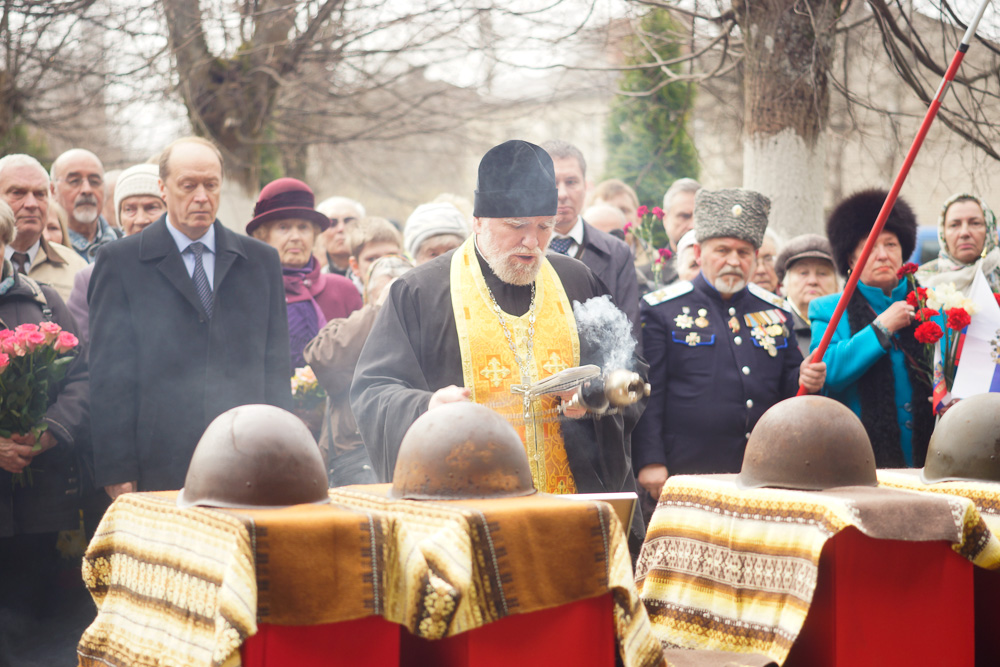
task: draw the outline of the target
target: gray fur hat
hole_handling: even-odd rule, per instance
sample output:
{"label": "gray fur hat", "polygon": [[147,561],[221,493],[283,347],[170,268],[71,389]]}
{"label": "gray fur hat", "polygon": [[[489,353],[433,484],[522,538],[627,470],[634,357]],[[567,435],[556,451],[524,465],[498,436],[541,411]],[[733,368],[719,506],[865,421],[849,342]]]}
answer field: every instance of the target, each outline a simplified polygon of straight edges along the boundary
{"label": "gray fur hat", "polygon": [[750,243],[759,250],[767,226],[770,207],[770,199],[757,192],[745,189],[725,189],[712,191],[703,188],[695,195],[694,216],[694,227],[696,239],[700,244],[712,238],[729,237],[739,239]]}

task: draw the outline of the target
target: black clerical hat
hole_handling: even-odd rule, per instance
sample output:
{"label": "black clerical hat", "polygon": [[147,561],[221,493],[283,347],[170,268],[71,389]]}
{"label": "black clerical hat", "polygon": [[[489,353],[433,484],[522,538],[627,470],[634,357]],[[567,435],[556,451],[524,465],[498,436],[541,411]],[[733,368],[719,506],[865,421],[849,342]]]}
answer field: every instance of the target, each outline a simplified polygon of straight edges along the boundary
{"label": "black clerical hat", "polygon": [[510,140],[491,149],[485,154],[479,166],[477,186],[473,216],[490,218],[555,216],[557,209],[558,193],[555,182],[553,161],[546,151],[537,145],[521,140]]}

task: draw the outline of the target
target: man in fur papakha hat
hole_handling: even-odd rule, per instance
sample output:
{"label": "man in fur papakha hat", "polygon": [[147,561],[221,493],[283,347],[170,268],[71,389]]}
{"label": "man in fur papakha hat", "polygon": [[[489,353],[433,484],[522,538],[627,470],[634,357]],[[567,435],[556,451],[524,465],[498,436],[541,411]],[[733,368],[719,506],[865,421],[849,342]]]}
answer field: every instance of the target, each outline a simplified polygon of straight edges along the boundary
{"label": "man in fur papakha hat", "polygon": [[[403,435],[419,416],[446,403],[465,401],[487,404],[506,418],[524,440],[536,489],[551,493],[634,491],[635,487],[625,438],[631,426],[621,414],[572,419],[558,414],[553,397],[526,400],[510,390],[513,385],[531,383],[564,368],[599,362],[600,350],[578,331],[571,303],[607,294],[607,290],[584,263],[559,254],[544,254],[554,231],[557,200],[553,161],[544,149],[524,141],[508,141],[488,151],[479,165],[472,234],[460,247],[412,269],[393,284],[358,361],[351,392],[351,406],[376,471],[383,481],[390,481]],[[641,544],[642,520],[637,514],[631,531]]]}
{"label": "man in fur papakha hat", "polygon": [[640,485],[656,499],[669,474],[739,473],[747,440],[759,417],[776,402],[795,395],[801,384],[814,394],[824,386],[825,364],[804,363],[788,313],[779,297],[749,283],[768,220],[770,200],[757,192],[740,189],[710,191],[702,188],[695,197],[695,254],[702,268],[692,281],[682,281],[645,295],[642,306],[644,349],[650,365],[651,397],[633,435],[633,461]]}

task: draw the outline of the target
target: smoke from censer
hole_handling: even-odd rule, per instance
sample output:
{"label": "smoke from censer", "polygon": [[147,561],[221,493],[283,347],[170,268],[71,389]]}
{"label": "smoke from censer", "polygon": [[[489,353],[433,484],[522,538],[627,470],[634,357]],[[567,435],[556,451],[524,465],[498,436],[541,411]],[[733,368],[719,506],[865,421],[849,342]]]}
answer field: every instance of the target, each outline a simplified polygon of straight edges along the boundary
{"label": "smoke from censer", "polygon": [[614,305],[609,295],[603,295],[598,297],[594,297],[581,304],[578,300],[573,302],[573,308],[581,343],[592,346],[599,352],[600,358],[599,364],[604,372],[619,369],[632,369],[631,362],[636,345],[632,332],[631,323],[626,315]]}

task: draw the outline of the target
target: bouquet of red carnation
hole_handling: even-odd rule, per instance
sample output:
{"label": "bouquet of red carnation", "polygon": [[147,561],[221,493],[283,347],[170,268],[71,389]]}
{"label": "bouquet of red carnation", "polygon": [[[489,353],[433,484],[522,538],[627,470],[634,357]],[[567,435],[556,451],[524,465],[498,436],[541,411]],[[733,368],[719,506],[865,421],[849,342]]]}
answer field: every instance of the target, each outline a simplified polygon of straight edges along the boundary
{"label": "bouquet of red carnation", "polygon": [[966,297],[950,283],[930,288],[917,287],[914,275],[918,268],[916,264],[908,263],[902,266],[897,274],[899,278],[906,278],[910,283],[911,290],[906,299],[915,309],[918,325],[914,332],[915,339],[926,346],[928,357],[935,360],[927,370],[934,392],[935,405],[939,405],[944,394],[951,391],[960,358],[964,331],[977,309],[974,301]]}
{"label": "bouquet of red carnation", "polygon": [[[639,242],[643,249],[651,257],[652,279],[656,286],[662,286],[661,277],[664,262],[673,255],[668,248],[656,248],[654,238],[654,225],[662,225],[662,221],[665,215],[664,211],[658,207],[653,207],[652,211],[644,204],[637,209],[638,223],[627,223],[624,228],[625,233],[631,233]],[[651,217],[647,218],[650,213]]]}
{"label": "bouquet of red carnation", "polygon": [[[73,353],[79,342],[76,336],[51,322],[44,322],[39,325],[23,324],[13,329],[0,329],[0,436],[10,438],[13,434],[34,435],[36,440],[47,427],[43,419],[48,408],[50,387],[62,381],[73,358]],[[25,473],[14,475],[14,486],[32,482],[30,467]]]}

